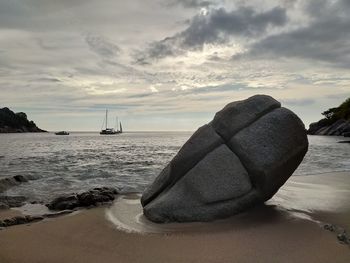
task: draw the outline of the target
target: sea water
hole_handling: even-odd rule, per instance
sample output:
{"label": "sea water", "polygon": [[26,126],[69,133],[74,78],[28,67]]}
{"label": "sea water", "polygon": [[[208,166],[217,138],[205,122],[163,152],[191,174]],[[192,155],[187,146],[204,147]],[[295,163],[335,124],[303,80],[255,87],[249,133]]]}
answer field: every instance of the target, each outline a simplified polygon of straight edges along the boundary
{"label": "sea water", "polygon": [[[72,133],[68,136],[58,136],[52,133],[4,134],[0,134],[0,178],[21,175],[35,179],[11,188],[2,194],[11,195],[24,195],[31,201],[47,201],[62,194],[85,191],[94,187],[103,186],[116,187],[122,192],[141,192],[150,184],[163,168],[174,156],[186,140],[191,136],[192,132],[127,132],[117,135],[102,136],[97,132],[83,132],[81,133]],[[340,171],[350,171],[350,144],[337,142],[346,139],[342,137],[320,136],[309,136],[309,150],[301,165],[295,172],[294,176]]]}

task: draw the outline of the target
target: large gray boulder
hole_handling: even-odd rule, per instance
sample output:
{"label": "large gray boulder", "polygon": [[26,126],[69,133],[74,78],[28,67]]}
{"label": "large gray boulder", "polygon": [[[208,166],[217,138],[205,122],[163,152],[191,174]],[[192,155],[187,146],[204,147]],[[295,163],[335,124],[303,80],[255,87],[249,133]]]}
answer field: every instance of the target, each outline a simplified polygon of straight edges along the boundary
{"label": "large gray boulder", "polygon": [[226,217],[236,214],[271,198],[292,174],[302,160],[308,149],[308,142],[304,125],[300,119],[291,111],[285,108],[281,108],[281,104],[268,95],[256,95],[245,100],[233,102],[229,104],[216,114],[212,122],[199,128],[183,146],[178,153],[143,194],[141,200],[145,216],[152,221],[161,223],[170,222],[209,221]]}

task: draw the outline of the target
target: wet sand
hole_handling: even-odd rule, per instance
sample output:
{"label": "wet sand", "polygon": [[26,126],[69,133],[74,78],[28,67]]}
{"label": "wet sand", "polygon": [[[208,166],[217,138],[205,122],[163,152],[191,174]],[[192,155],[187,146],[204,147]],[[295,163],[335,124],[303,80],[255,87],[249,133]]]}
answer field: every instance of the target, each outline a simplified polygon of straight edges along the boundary
{"label": "wet sand", "polygon": [[349,229],[350,173],[334,173],[321,175],[292,177],[273,199],[265,205],[231,218],[210,223],[173,224],[159,225],[150,223],[142,216],[137,195],[122,196],[109,208],[98,208],[86,210],[74,214],[46,220],[28,225],[13,226],[0,231],[0,263],[23,262],[29,263],[72,262],[150,262],[154,263],[207,262],[327,262],[350,262],[350,247],[338,242],[336,234],[322,228],[323,223],[331,223]]}

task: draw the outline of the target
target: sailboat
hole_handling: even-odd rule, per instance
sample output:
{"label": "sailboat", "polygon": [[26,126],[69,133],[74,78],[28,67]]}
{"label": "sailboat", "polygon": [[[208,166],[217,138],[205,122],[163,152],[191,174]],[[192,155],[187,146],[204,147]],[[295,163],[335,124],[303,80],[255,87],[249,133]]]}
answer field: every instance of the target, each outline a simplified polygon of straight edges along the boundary
{"label": "sailboat", "polygon": [[[102,135],[111,135],[118,134],[122,133],[122,125],[120,121],[119,124],[119,129],[112,128],[108,128],[108,111],[106,108],[106,113],[104,122],[105,126],[105,129],[102,129],[100,133]],[[116,121],[116,126],[118,126],[118,118]]]}

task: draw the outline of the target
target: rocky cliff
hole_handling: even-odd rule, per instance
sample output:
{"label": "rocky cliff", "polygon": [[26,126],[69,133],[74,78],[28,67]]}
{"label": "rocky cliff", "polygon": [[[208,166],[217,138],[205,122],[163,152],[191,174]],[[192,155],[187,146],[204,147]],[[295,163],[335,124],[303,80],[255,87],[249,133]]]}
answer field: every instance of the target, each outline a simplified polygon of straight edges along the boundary
{"label": "rocky cliff", "polygon": [[46,131],[39,128],[36,125],[33,121],[29,121],[26,114],[22,112],[16,113],[15,113],[8,108],[4,108],[0,109],[0,133],[11,133],[32,132],[46,132]]}
{"label": "rocky cliff", "polygon": [[350,137],[350,98],[347,98],[339,107],[331,108],[321,114],[326,117],[315,123],[311,123],[308,130],[308,134],[315,135],[328,135],[341,136]]}

